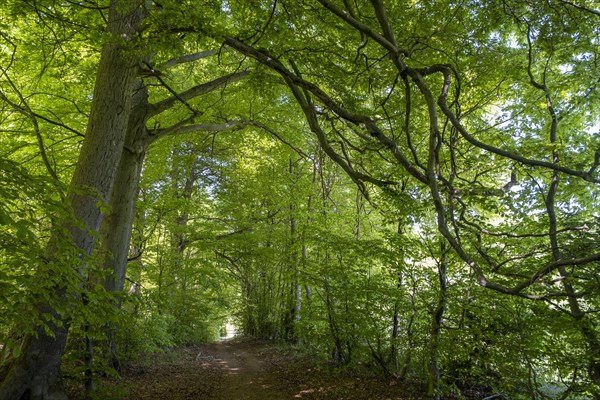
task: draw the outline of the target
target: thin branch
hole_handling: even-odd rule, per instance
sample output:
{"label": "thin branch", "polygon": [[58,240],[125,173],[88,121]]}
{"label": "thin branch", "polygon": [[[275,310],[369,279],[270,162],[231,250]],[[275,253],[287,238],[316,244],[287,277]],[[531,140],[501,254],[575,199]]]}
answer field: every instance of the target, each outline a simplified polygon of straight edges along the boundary
{"label": "thin branch", "polygon": [[33,126],[41,156],[45,166],[48,172],[55,181],[60,181],[55,170],[50,163],[45,148],[44,142],[40,130],[39,124],[35,115],[29,106],[27,102],[10,77],[5,69],[0,66],[0,69],[11,87],[23,105],[21,106],[11,101],[4,93],[0,92],[0,97],[17,111],[29,118]]}
{"label": "thin branch", "polygon": [[164,64],[163,63],[158,69],[167,69],[179,64],[191,62],[217,54],[219,52],[216,50],[206,50],[186,55],[173,58],[169,60]]}
{"label": "thin branch", "polygon": [[274,0],[271,11],[270,15],[265,24],[260,31],[257,32],[253,35],[248,38],[249,39],[250,39],[258,34],[258,36],[252,43],[252,45],[256,44],[262,37],[266,31],[272,20],[276,10],[278,0]]}
{"label": "thin branch", "polygon": [[243,71],[241,72],[233,73],[216,79],[207,83],[200,84],[174,96],[161,101],[150,106],[148,117],[149,118],[153,117],[171,108],[179,101],[187,101],[199,96],[209,93],[225,85],[241,80],[249,74],[249,71]]}
{"label": "thin branch", "polygon": [[[550,234],[546,233],[533,234],[519,234],[504,232],[493,232],[485,229],[461,216],[461,220],[465,223],[464,227],[469,226],[474,228],[478,231],[486,235],[490,236],[499,237],[516,238],[539,237],[539,238],[546,237]],[[590,229],[587,225],[576,227],[569,227],[561,229],[556,231],[557,234],[560,233],[575,231],[586,231]]]}
{"label": "thin branch", "polygon": [[170,136],[184,134],[199,132],[216,132],[223,131],[237,127],[243,127],[250,124],[246,121],[231,121],[221,124],[198,124],[188,125],[189,122],[192,122],[195,117],[195,115],[169,127],[159,130],[151,135],[149,139],[151,144],[152,143],[166,136]]}
{"label": "thin branch", "polygon": [[532,285],[540,279],[552,272],[562,267],[573,266],[579,266],[588,264],[594,262],[600,261],[600,253],[597,253],[590,256],[572,259],[561,259],[548,264],[539,270],[528,279],[523,282],[511,290],[517,293]]}
{"label": "thin branch", "polygon": [[242,269],[237,262],[238,261],[233,259],[233,258],[222,252],[217,250],[213,250],[215,254],[225,259],[229,263],[230,267],[225,266],[231,275],[247,284],[251,284],[248,279],[243,272]]}
{"label": "thin branch", "polygon": [[[87,9],[96,10],[107,10],[110,8],[107,6],[99,6],[96,2],[88,1],[78,1],[66,0],[67,3],[73,5],[83,8]],[[84,3],[88,3],[93,4],[93,6],[89,6]]]}
{"label": "thin branch", "polygon": [[535,78],[532,71],[533,59],[533,46],[531,40],[531,25],[528,23],[527,30],[528,55],[527,73],[530,79],[530,83],[536,88],[541,90],[546,91],[545,83],[543,84],[538,83]]}
{"label": "thin branch", "polygon": [[40,114],[32,111],[32,115],[51,124],[65,129],[71,132],[80,137],[85,137],[85,134],[79,131],[64,124],[65,123],[55,121]]}
{"label": "thin branch", "polygon": [[[183,104],[191,111],[193,115],[202,115],[200,111],[196,110],[184,99],[175,91],[161,78],[160,74],[155,74],[156,79],[162,84],[162,86],[166,88],[177,100]],[[146,62],[146,66],[152,70],[152,67]]]}
{"label": "thin branch", "polygon": [[557,0],[564,4],[566,4],[575,8],[579,10],[585,11],[594,15],[600,17],[600,11],[588,8],[584,6],[578,5],[572,2],[565,0]]}
{"label": "thin branch", "polygon": [[297,153],[306,159],[311,158],[299,148],[286,140],[273,129],[271,127],[259,122],[253,121],[248,123],[257,127],[267,132],[273,136],[278,140],[289,147]]}
{"label": "thin branch", "polygon": [[[379,180],[355,170],[334,150],[329,143],[324,132],[319,124],[315,107],[313,103],[308,88],[301,91],[298,86],[286,79],[289,86],[304,112],[311,129],[316,136],[321,147],[330,158],[340,166],[357,185],[365,197],[370,201],[370,199],[363,182],[369,182],[379,186],[387,186],[396,182],[384,181]],[[296,70],[295,77],[300,73]]]}
{"label": "thin branch", "polygon": [[[456,128],[463,138],[473,145],[503,157],[511,159],[525,165],[545,168],[581,178],[586,181],[594,183],[600,183],[600,179],[596,178],[588,172],[574,170],[555,163],[532,159],[527,158],[482,142],[476,139],[468,133],[466,129],[450,109],[446,103],[444,98],[440,97],[438,104],[443,112],[449,119],[454,127]],[[596,170],[591,168],[590,172],[594,172]]]}
{"label": "thin branch", "polygon": [[228,238],[232,236],[239,235],[248,232],[252,232],[254,228],[250,227],[245,227],[238,230],[231,232],[215,236],[214,240],[223,240]]}

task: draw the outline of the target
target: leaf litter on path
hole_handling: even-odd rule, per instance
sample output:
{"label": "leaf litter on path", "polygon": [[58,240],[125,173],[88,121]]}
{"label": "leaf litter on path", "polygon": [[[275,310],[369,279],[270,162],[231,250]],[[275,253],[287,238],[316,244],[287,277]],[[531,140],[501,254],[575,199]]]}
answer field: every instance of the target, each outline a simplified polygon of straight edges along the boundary
{"label": "leaf litter on path", "polygon": [[[237,339],[171,350],[166,353],[150,356],[145,362],[131,367],[118,379],[107,379],[100,382],[99,399],[142,400],[277,400],[290,399],[319,400],[404,400],[425,398],[408,391],[408,388],[395,382],[371,375],[336,372],[326,367],[319,367],[313,358],[264,341]],[[82,398],[81,393],[73,393],[71,399],[76,400]]]}

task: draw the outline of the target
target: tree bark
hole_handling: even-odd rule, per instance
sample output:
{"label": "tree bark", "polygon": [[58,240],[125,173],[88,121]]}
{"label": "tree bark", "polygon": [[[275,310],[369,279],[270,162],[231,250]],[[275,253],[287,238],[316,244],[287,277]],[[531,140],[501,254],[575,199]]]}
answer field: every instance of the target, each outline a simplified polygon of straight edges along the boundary
{"label": "tree bark", "polygon": [[410,367],[411,367],[413,351],[416,351],[413,349],[414,343],[414,338],[413,327],[417,311],[416,309],[415,302],[417,287],[413,279],[412,291],[410,296],[411,304],[411,310],[409,319],[407,324],[406,333],[406,337],[407,347],[402,369],[400,373],[399,377],[401,381],[406,381]]}
{"label": "tree bark", "polygon": [[[136,63],[126,46],[134,37],[144,14],[142,5],[132,2],[113,0],[110,5],[108,30],[114,38],[103,46],[97,74],[91,110],[85,137],[66,201],[73,211],[74,215],[82,224],[77,226],[68,222],[56,227],[48,249],[49,259],[59,259],[63,251],[71,251],[52,244],[62,242],[60,236],[68,232],[69,242],[85,256],[92,253],[96,240],[94,232],[98,230],[103,217],[99,205],[110,198],[114,180],[124,141],[131,104],[132,84],[136,71]],[[62,387],[60,367],[70,323],[69,311],[61,312],[49,304],[37,304],[36,311],[39,315],[50,314],[54,319],[45,326],[35,326],[34,331],[22,339],[20,355],[10,358],[0,371],[0,400],[13,400],[27,397],[31,400],[51,400],[67,398]],[[77,300],[77,296],[61,282],[52,289],[59,304]],[[84,282],[86,274],[85,262],[77,258],[72,264],[73,272]],[[51,263],[40,269],[40,273],[47,273]],[[3,351],[12,351],[7,348]]]}
{"label": "tree bark", "polygon": [[[185,232],[190,218],[189,212],[185,203],[182,211],[176,216],[175,223],[176,231],[172,238],[172,249],[174,253],[173,268],[173,273],[179,285],[180,296],[177,296],[175,287],[172,288],[173,293],[168,297],[179,298],[180,303],[176,305],[173,311],[176,318],[180,321],[185,318],[186,308],[187,271],[185,263],[186,259],[186,250],[188,249],[189,241],[188,234]],[[177,195],[187,202],[191,201],[196,188],[196,182],[199,178],[198,167],[195,152],[190,155],[190,164],[186,163],[186,166],[184,170],[185,176],[182,188],[180,190],[176,172],[172,177]]]}
{"label": "tree bark", "polygon": [[[104,287],[106,291],[117,294],[123,293],[136,202],[143,161],[148,147],[147,134],[145,127],[146,117],[148,110],[148,90],[141,81],[137,81],[129,118],[123,153],[121,157],[109,206],[111,211],[103,221],[100,230],[105,258],[102,269],[108,273],[104,281]],[[107,328],[106,332],[108,341],[107,356],[109,365],[117,370],[121,369],[117,354],[116,327],[112,325]],[[121,303],[120,298],[116,296],[115,308],[119,310]]]}
{"label": "tree bark", "polygon": [[[147,120],[168,110],[175,104],[176,97],[169,98],[156,104],[149,103],[148,87],[139,79],[135,85],[135,93],[132,99],[131,112],[129,116],[123,154],[119,163],[115,184],[110,203],[111,212],[104,221],[101,228],[101,235],[104,239],[103,248],[108,255],[104,265],[104,270],[113,272],[105,281],[105,290],[118,293],[123,290],[135,210],[143,162],[147,151],[150,145],[168,134],[181,133],[180,130],[187,121],[182,121],[169,128],[151,135],[146,127]],[[192,88],[179,95],[180,99],[188,100],[220,88],[229,83],[234,82],[246,76],[248,72],[242,72],[221,77],[207,83]],[[196,126],[195,131],[202,131],[207,130],[202,126]],[[228,126],[214,127],[215,130],[228,129]]]}
{"label": "tree bark", "polygon": [[104,263],[104,269],[113,273],[106,278],[104,287],[109,291],[118,293],[122,291],[124,287],[125,275],[136,202],[136,197],[140,179],[143,160],[145,156],[148,144],[146,140],[147,134],[145,127],[146,117],[148,106],[148,89],[138,81],[133,101],[132,110],[128,123],[128,128],[124,148],[117,172],[113,193],[110,202],[110,214],[105,218],[101,227],[101,236],[104,240],[103,246],[109,253]]}
{"label": "tree bark", "polygon": [[[298,338],[297,325],[301,318],[301,310],[302,290],[300,282],[300,269],[298,252],[296,248],[297,238],[297,222],[296,217],[295,194],[293,187],[290,192],[289,205],[290,216],[289,223],[289,232],[290,238],[289,247],[290,251],[289,260],[289,273],[291,284],[289,307],[289,314],[284,317],[284,323],[283,330],[285,339],[292,342],[297,342]],[[288,164],[288,172],[292,181],[297,173],[294,168],[294,161],[290,158]]]}
{"label": "tree bark", "polygon": [[443,316],[445,311],[447,300],[447,271],[448,261],[447,252],[444,239],[441,237],[440,252],[441,254],[438,263],[438,275],[440,290],[438,297],[438,301],[433,313],[432,318],[431,334],[429,346],[430,355],[429,364],[428,396],[436,400],[441,399],[441,372],[439,366],[439,349],[441,332]]}

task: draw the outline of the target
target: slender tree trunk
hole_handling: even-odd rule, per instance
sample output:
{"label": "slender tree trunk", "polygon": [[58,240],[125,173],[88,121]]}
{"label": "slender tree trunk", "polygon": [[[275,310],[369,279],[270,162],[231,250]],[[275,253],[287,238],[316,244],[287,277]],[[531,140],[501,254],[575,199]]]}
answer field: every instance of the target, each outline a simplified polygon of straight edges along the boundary
{"label": "slender tree trunk", "polygon": [[342,337],[335,313],[335,309],[332,298],[333,294],[327,278],[325,280],[325,298],[327,310],[328,323],[330,331],[330,333],[334,343],[334,347],[332,355],[332,359],[343,364],[348,364],[350,361],[350,350],[346,340],[342,338]]}
{"label": "slender tree trunk", "polygon": [[[398,342],[399,330],[399,310],[401,295],[403,290],[403,286],[402,273],[399,268],[397,275],[397,284],[398,294],[394,303],[392,323],[391,343],[390,350],[390,362],[393,366],[397,375],[399,371],[398,350],[397,346]],[[398,223],[397,231],[398,235],[402,235],[402,225],[400,221]],[[398,259],[403,260],[402,253],[402,249],[399,250],[401,255]]]}
{"label": "slender tree trunk", "polygon": [[[189,214],[186,203],[175,221],[176,231],[172,240],[172,248],[175,253],[174,268],[173,270],[179,284],[178,288],[173,284],[173,290],[179,289],[179,293],[173,293],[171,297],[177,298],[179,302],[174,310],[174,315],[181,321],[186,312],[186,289],[187,273],[185,263],[186,253],[189,253],[188,247],[189,243],[189,239],[185,231],[189,221]],[[187,201],[191,200],[194,193],[195,184],[198,177],[196,161],[194,160],[186,167],[188,168],[183,187],[183,191],[176,194]],[[191,158],[195,158],[194,153]]]}
{"label": "slender tree trunk", "polygon": [[415,300],[416,294],[416,285],[413,281],[413,286],[411,296],[411,312],[407,326],[406,331],[406,335],[407,349],[402,369],[399,376],[401,380],[405,380],[408,374],[409,369],[412,362],[413,345],[414,343],[413,327],[416,314]]}
{"label": "slender tree trunk", "polygon": [[[312,200],[312,194],[309,194],[307,198],[307,219],[302,228],[301,235],[302,246],[301,247],[301,256],[300,265],[297,272],[297,276],[296,280],[297,288],[296,294],[297,298],[296,302],[300,307],[302,303],[302,286],[300,277],[301,273],[300,274],[301,269],[306,270],[308,262],[308,247],[306,243],[306,232],[307,228],[312,222],[312,215],[313,211]],[[306,299],[306,304],[309,306],[312,298],[312,290],[310,285],[308,282],[304,282],[304,292]],[[313,163],[312,170],[312,187],[316,187],[316,167]],[[296,334],[298,344],[302,344],[303,340],[302,333],[297,331]],[[297,322],[299,322],[301,317],[300,310],[299,308],[297,316]]]}
{"label": "slender tree trunk", "polygon": [[394,307],[393,311],[392,322],[391,343],[390,350],[390,362],[395,370],[397,375],[399,369],[398,354],[398,350],[397,345],[399,333],[399,311],[400,295],[402,291],[402,276],[400,272],[398,274],[398,281],[397,286],[399,294],[394,303]]}
{"label": "slender tree trunk", "polygon": [[86,339],[86,353],[84,357],[84,361],[86,366],[85,375],[85,386],[86,398],[92,398],[92,394],[94,393],[96,388],[95,383],[93,376],[93,368],[95,360],[94,347],[94,342],[91,335],[91,325],[88,324],[85,329]]}
{"label": "slender tree trunk", "polygon": [[437,304],[432,316],[432,321],[431,334],[429,346],[430,353],[429,370],[428,395],[436,400],[441,399],[440,387],[441,383],[441,375],[439,367],[439,347],[443,315],[445,310],[447,299],[447,267],[448,261],[446,253],[445,243],[443,238],[441,238],[440,251],[441,249],[441,258],[438,264],[439,292]]}
{"label": "slender tree trunk", "polygon": [[[85,254],[90,255],[97,239],[93,233],[99,229],[103,217],[97,203],[109,201],[124,141],[131,104],[132,86],[136,72],[136,62],[122,44],[123,38],[134,38],[143,14],[140,4],[114,0],[110,6],[108,27],[115,40],[104,45],[97,74],[92,106],[85,137],[67,200],[77,218],[83,223],[83,227],[76,226],[56,227],[55,236],[61,234],[66,227],[72,243]],[[70,323],[68,312],[60,312],[48,304],[39,304],[36,309],[39,314],[48,313],[55,318],[45,327],[37,327],[35,334],[30,334],[23,338],[20,356],[11,359],[0,371],[0,400],[15,400],[29,395],[29,400],[66,399],[61,382],[60,368]],[[66,303],[77,297],[62,284],[55,287],[54,291],[59,303]],[[71,265],[84,283],[86,272],[82,260]],[[62,249],[50,245],[49,258],[60,258]],[[61,242],[55,238],[51,243]]]}
{"label": "slender tree trunk", "polygon": [[[290,193],[290,203],[289,207],[290,211],[290,263],[291,287],[289,311],[289,315],[287,323],[284,329],[286,339],[296,342],[298,341],[297,325],[301,317],[301,310],[302,290],[300,282],[300,270],[298,253],[296,249],[297,237],[297,223],[295,215],[295,193],[293,189]],[[297,174],[294,169],[293,159],[289,158],[289,169],[290,179],[294,179]]]}

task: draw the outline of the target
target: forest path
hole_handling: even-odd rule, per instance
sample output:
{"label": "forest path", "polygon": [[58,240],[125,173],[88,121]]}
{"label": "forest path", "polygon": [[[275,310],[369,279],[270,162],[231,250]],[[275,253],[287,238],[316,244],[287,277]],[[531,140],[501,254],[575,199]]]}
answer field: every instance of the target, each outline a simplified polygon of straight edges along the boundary
{"label": "forest path", "polygon": [[290,394],[277,389],[277,380],[265,369],[265,360],[259,359],[255,349],[238,342],[224,341],[205,347],[208,354],[214,353],[212,361],[222,370],[221,383],[220,387],[210,399],[219,400],[239,399],[244,400],[271,400],[293,398]]}
{"label": "forest path", "polygon": [[255,341],[239,340],[230,340],[178,349],[151,357],[141,365],[133,367],[125,374],[124,379],[116,390],[109,390],[111,398],[126,400],[234,400],[270,400],[293,399],[294,395],[277,390],[277,380],[267,367],[265,359],[261,359],[259,347]]}
{"label": "forest path", "polygon": [[[221,342],[187,347],[149,356],[137,364],[130,366],[118,379],[104,379],[99,382],[97,398],[107,400],[296,400],[406,400],[423,398],[418,392],[396,382],[377,377],[373,372],[353,373],[336,372],[335,366],[320,365],[313,357],[306,355],[293,348],[262,341],[237,339]],[[74,384],[69,386],[70,400],[83,400],[83,388]]]}

